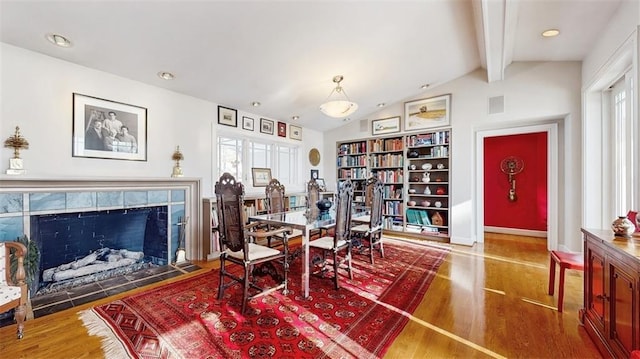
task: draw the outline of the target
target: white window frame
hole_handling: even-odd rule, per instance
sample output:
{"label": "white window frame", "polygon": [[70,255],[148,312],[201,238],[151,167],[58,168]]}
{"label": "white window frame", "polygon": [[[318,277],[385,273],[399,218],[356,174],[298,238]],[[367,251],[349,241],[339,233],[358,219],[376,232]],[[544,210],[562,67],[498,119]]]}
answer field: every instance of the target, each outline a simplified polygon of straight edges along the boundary
{"label": "white window frame", "polygon": [[[296,187],[301,178],[300,173],[300,146],[283,142],[270,141],[266,141],[256,138],[245,138],[231,134],[219,134],[217,137],[217,149],[218,153],[216,166],[220,173],[222,155],[221,144],[221,139],[240,141],[242,152],[238,158],[241,158],[239,171],[242,173],[241,181],[246,185],[244,186],[253,188],[251,174],[251,167],[270,168],[272,173],[272,177],[277,179],[286,187]],[[266,167],[262,164],[258,166],[254,165],[254,159],[255,153],[252,153],[256,145],[264,145],[268,154],[266,161]],[[280,158],[279,154],[282,149],[287,149],[291,154],[288,167],[290,176],[285,177],[280,171]],[[213,180],[214,184],[218,178],[214,178]],[[219,172],[217,176],[221,175]]]}

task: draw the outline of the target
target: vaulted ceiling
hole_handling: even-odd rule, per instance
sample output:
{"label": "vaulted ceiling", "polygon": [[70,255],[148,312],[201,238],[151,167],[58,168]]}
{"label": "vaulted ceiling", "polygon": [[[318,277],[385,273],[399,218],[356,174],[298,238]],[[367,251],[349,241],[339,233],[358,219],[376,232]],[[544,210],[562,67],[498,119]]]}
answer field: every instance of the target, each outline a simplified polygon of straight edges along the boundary
{"label": "vaulted ceiling", "polygon": [[[322,131],[340,126],[344,122],[324,116],[318,109],[333,88],[333,75],[344,75],[342,85],[349,97],[360,105],[351,118],[357,120],[376,112],[380,103],[396,103],[420,95],[424,84],[434,87],[464,75],[480,67],[487,69],[487,82],[504,80],[504,69],[514,61],[581,61],[622,0],[455,0],[387,1],[177,1],[112,0],[100,1],[16,1],[0,0],[0,41],[95,69],[199,98],[240,110]],[[55,47],[44,38],[50,32],[68,37],[73,42],[70,48]],[[560,29],[560,36],[543,39],[541,32],[551,28]],[[161,70],[175,74],[175,80],[165,81],[156,76]],[[254,100],[262,104],[252,108]]]}

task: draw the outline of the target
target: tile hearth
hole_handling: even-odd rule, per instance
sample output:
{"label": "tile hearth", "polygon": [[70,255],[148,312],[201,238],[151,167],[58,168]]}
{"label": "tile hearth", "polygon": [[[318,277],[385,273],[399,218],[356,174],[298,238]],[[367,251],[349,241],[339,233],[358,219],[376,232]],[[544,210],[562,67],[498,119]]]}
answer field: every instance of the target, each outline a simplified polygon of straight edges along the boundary
{"label": "tile hearth", "polygon": [[[127,291],[198,270],[200,267],[194,264],[188,263],[177,266],[173,266],[169,265],[149,268],[137,271],[126,275],[115,277],[65,290],[54,293],[36,296],[31,299],[31,303],[35,318],[45,316],[63,310],[121,293]],[[13,314],[0,318],[0,326],[13,324]]]}

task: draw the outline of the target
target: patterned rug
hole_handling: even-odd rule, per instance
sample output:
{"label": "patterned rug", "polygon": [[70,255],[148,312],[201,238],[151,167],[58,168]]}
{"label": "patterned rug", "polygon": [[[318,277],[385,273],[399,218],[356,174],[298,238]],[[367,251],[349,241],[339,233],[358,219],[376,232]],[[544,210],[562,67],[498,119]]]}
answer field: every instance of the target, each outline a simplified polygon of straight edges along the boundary
{"label": "patterned rug", "polygon": [[[101,335],[106,358],[115,358],[370,358],[381,357],[409,320],[409,316],[419,304],[448,252],[447,248],[412,244],[408,242],[385,240],[385,259],[377,257],[374,265],[369,264],[368,255],[353,254],[354,280],[349,280],[346,272],[340,272],[341,289],[335,291],[332,279],[310,277],[310,296],[306,299],[301,296],[300,258],[292,264],[289,279],[290,292],[286,297],[279,292],[259,297],[251,301],[244,316],[240,314],[242,291],[240,285],[226,289],[223,300],[217,301],[219,271],[215,270],[81,312],[80,316],[91,335]],[[260,280],[270,281],[269,276]]]}

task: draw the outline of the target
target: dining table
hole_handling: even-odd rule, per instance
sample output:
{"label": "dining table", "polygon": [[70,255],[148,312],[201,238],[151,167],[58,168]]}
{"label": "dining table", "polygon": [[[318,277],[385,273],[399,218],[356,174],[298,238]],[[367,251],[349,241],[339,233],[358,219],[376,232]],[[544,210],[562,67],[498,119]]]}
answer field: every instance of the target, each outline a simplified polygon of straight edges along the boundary
{"label": "dining table", "polygon": [[[260,222],[266,224],[277,226],[285,226],[294,229],[299,229],[302,233],[301,255],[302,261],[302,278],[303,298],[309,297],[309,284],[310,272],[309,265],[310,261],[309,244],[310,240],[309,235],[312,230],[330,228],[336,224],[336,213],[333,207],[327,211],[319,211],[314,208],[267,214],[253,215],[248,217],[250,222]],[[367,211],[354,211],[352,214],[352,221],[356,221],[359,218],[368,215]]]}

